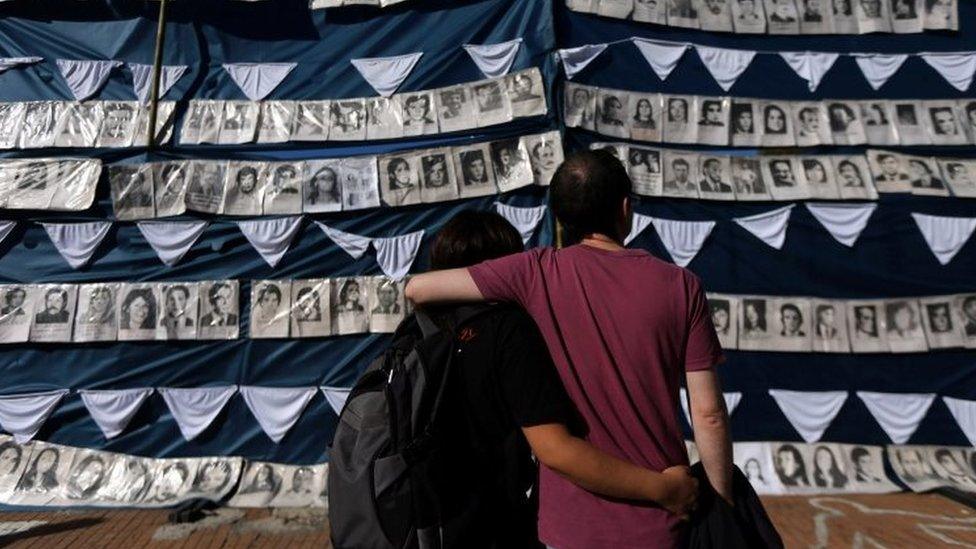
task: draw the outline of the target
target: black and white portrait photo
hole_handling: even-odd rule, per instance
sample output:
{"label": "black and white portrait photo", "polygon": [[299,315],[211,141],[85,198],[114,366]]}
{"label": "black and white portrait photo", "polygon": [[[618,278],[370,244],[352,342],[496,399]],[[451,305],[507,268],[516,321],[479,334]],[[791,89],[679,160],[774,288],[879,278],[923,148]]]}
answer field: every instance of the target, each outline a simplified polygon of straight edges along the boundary
{"label": "black and white portrait photo", "polygon": [[290,140],[296,112],[296,101],[267,100],[260,103],[259,122],[255,142],[260,143],[283,143]]}
{"label": "black and white portrait photo", "polygon": [[283,480],[281,475],[276,471],[277,465],[263,462],[249,461],[245,465],[237,492],[230,501],[229,505],[235,507],[266,507],[283,489]]}
{"label": "black and white portrait photo", "polygon": [[200,497],[215,501],[221,501],[235,486],[236,482],[240,478],[243,460],[239,458],[206,458],[199,462],[187,493],[187,497]]}
{"label": "black and white portrait photo", "polygon": [[729,131],[728,124],[729,120],[730,100],[726,98],[703,97],[698,99],[699,114],[697,122],[698,128],[697,142],[700,144],[729,145]]}
{"label": "black and white portrait photo", "polygon": [[907,167],[905,159],[902,155],[886,151],[868,150],[867,155],[872,174],[872,178],[876,188],[880,192],[888,193],[911,192],[911,181],[907,171]]}
{"label": "black and white portrait photo", "polygon": [[400,206],[420,203],[421,199],[420,178],[420,155],[409,154],[394,154],[386,156],[382,156],[378,159],[380,191],[384,203],[389,206]]}
{"label": "black and white portrait photo", "polygon": [[773,457],[774,469],[782,485],[788,489],[793,488],[804,488],[810,486],[810,481],[807,470],[807,465],[800,450],[796,444],[782,444],[774,448]]}
{"label": "black and white portrait photo", "polygon": [[403,133],[403,109],[398,98],[394,96],[389,98],[381,97],[366,98],[367,119],[366,124],[366,139],[371,140],[389,139],[401,137]]}
{"label": "black and white portrait photo", "polygon": [[665,96],[664,126],[663,141],[671,143],[695,143],[697,139],[697,132],[698,126],[692,118],[697,109],[696,96]]}
{"label": "black and white portrait photo", "polygon": [[119,456],[110,467],[107,480],[97,492],[96,497],[99,502],[105,502],[115,504],[136,504],[141,502],[147,497],[153,484],[153,480],[158,472],[157,463],[151,459],[132,456]]}
{"label": "black and white portrait photo", "polygon": [[729,122],[732,146],[759,146],[762,133],[757,129],[756,124],[757,120],[761,118],[757,113],[757,103],[752,101],[743,101],[735,100],[731,103],[730,110],[730,122]]}
{"label": "black and white portrait photo", "polygon": [[327,465],[293,466],[276,464],[275,468],[283,483],[282,488],[269,505],[273,507],[317,507],[322,505],[322,499],[326,488],[326,479]]}
{"label": "black and white portrait photo", "polygon": [[346,141],[365,140],[366,136],[367,113],[364,99],[334,100],[330,106],[330,129],[329,140]]}
{"label": "black and white portrait photo", "polygon": [[771,198],[768,187],[764,181],[760,162],[757,157],[739,156],[733,156],[731,160],[732,180],[737,200],[746,201],[752,201],[767,200]]}
{"label": "black and white portrait photo", "polygon": [[735,0],[701,0],[699,12],[700,27],[702,30],[722,32],[731,32],[733,28],[731,8],[730,4]]}
{"label": "black and white portrait photo", "polygon": [[858,34],[858,24],[853,5],[854,0],[830,0],[833,31],[836,34]]}
{"label": "black and white portrait photo", "polygon": [[38,287],[27,285],[1,285],[0,290],[0,343],[8,343],[27,342],[33,318],[32,312],[35,308],[35,302],[38,297]]}
{"label": "black and white portrait photo", "polygon": [[859,33],[863,34],[877,32],[891,32],[891,24],[888,12],[888,3],[881,0],[851,0],[854,4],[854,10],[857,20]]}
{"label": "black and white portrait photo", "polygon": [[738,442],[733,445],[733,461],[741,470],[743,474],[757,494],[780,494],[784,491],[778,477],[775,473],[772,463],[772,452],[770,443],[762,442]]}
{"label": "black and white portrait photo", "polygon": [[923,114],[921,103],[917,101],[893,101],[892,106],[894,113],[894,121],[897,131],[899,143],[903,145],[917,145],[931,143],[926,126],[923,122]]}
{"label": "black and white portrait photo", "polygon": [[865,199],[872,200],[877,199],[877,193],[874,187],[870,168],[865,157],[861,155],[844,156],[840,155],[833,155],[828,157],[832,162],[838,189],[842,199]]}
{"label": "black and white portrait photo", "polygon": [[767,32],[770,34],[776,34],[795,35],[800,33],[799,18],[799,14],[796,3],[792,0],[765,0],[765,7],[767,23]]}
{"label": "black and white portrait photo", "polygon": [[811,310],[812,350],[816,352],[837,353],[845,353],[850,352],[850,344],[847,325],[847,317],[844,303],[835,301],[814,299],[811,303]]}
{"label": "black and white portrait photo", "polygon": [[54,180],[52,172],[55,164],[42,160],[10,160],[4,163],[3,172],[4,185],[6,193],[0,200],[6,199],[5,207],[11,209],[49,209],[56,191],[64,182]]}
{"label": "black and white portrait photo", "polygon": [[270,338],[284,338],[289,336],[289,322],[291,303],[291,281],[284,280],[266,281],[253,281],[251,287],[251,304],[250,335],[251,339]]}
{"label": "black and white portrait photo", "polygon": [[34,301],[33,324],[30,330],[30,340],[40,342],[71,342],[72,326],[77,298],[78,286],[71,284],[51,285],[41,285],[36,287]]}
{"label": "black and white portrait photo", "polygon": [[815,446],[807,446],[806,451],[813,451],[809,461],[811,465],[810,478],[813,487],[818,488],[822,491],[830,492],[843,491],[848,488],[849,480],[846,470],[846,463],[839,445],[833,444],[819,444]]}
{"label": "black and white portrait photo", "polygon": [[62,102],[56,112],[57,117],[56,134],[54,145],[58,147],[94,147],[97,141],[99,130],[102,124],[104,113],[102,102],[94,101],[87,102]]}
{"label": "black and white portrait photo", "polygon": [[699,160],[698,154],[669,150],[665,150],[663,155],[664,171],[664,179],[662,187],[662,196],[684,197],[695,198],[699,197],[698,188],[698,182],[694,179],[699,172],[698,168]]}
{"label": "black and white portrait photo", "polygon": [[802,147],[833,143],[826,111],[821,102],[796,102],[791,104],[796,145]]}
{"label": "black and white portrait photo", "polygon": [[918,33],[923,31],[924,27],[924,0],[891,0],[891,15],[892,31],[896,33]]}
{"label": "black and white portrait photo", "polygon": [[6,102],[0,104],[0,149],[12,149],[17,147],[19,135],[21,131],[27,104],[23,102]]}
{"label": "black and white portrait photo", "polygon": [[237,339],[239,332],[239,296],[238,283],[235,279],[224,281],[208,281],[199,283],[199,292],[200,310],[198,334],[198,339]]}
{"label": "black and white portrait photo", "polygon": [[765,147],[773,147],[794,146],[795,142],[789,104],[784,102],[759,101],[757,106],[760,119],[758,128],[760,136],[760,144]]}
{"label": "black and white portrait photo", "polygon": [[297,101],[293,125],[290,141],[326,141],[329,137],[329,110],[331,105],[330,101],[324,100],[322,101]]}
{"label": "black and white portrait photo", "polygon": [[331,334],[331,318],[330,309],[331,287],[329,279],[304,279],[292,281],[291,338],[324,337]]}
{"label": "black and white portrait photo", "polygon": [[976,100],[960,100],[958,107],[961,113],[961,117],[963,124],[968,130],[970,136],[971,142],[976,143]]}
{"label": "black and white portrait photo", "polygon": [[0,496],[6,498],[9,494],[17,485],[28,463],[30,448],[29,446],[23,446],[13,441],[12,437],[6,436],[0,436]]}
{"label": "black and white portrait photo", "polygon": [[197,316],[199,301],[198,291],[200,287],[195,283],[164,283],[159,285],[159,296],[160,300],[156,339],[174,340],[197,339]]}
{"label": "black and white portrait photo", "polygon": [[[432,92],[418,92],[414,93],[399,94],[399,100],[402,106],[403,136],[414,136],[438,133],[437,114],[434,107],[434,97]],[[499,95],[501,93],[501,83],[496,83]]]}
{"label": "black and white portrait photo", "polygon": [[966,453],[964,449],[952,448],[930,448],[928,452],[931,464],[936,475],[950,486],[970,492],[976,491],[976,481],[967,467]]}
{"label": "black and white portrait photo", "polygon": [[891,352],[914,352],[928,350],[922,326],[918,304],[916,300],[901,299],[886,301],[884,305],[888,345]]}
{"label": "black and white portrait photo", "polygon": [[646,147],[630,146],[627,150],[627,158],[626,167],[632,182],[634,192],[643,196],[662,196],[662,190],[663,176],[661,164],[661,150]]}
{"label": "black and white portrait photo", "polygon": [[451,150],[447,148],[425,150],[420,157],[421,179],[421,198],[423,202],[428,203],[452,200],[458,198],[458,190],[453,163],[451,157]]}
{"label": "black and white portrait photo", "polygon": [[158,464],[157,473],[153,479],[153,483],[145,503],[157,506],[174,504],[182,500],[188,491],[196,470],[196,464],[194,460],[167,459]]}
{"label": "black and white portrait photo", "polygon": [[862,301],[847,301],[847,312],[852,351],[856,353],[885,352],[889,350],[887,342],[883,303],[879,301],[860,300]]}
{"label": "black and white portrait photo", "polygon": [[373,156],[360,156],[339,159],[339,175],[342,192],[343,210],[354,210],[380,207],[379,175],[377,169],[377,158]]}
{"label": "black and white portrait photo", "polygon": [[504,192],[531,185],[534,179],[531,165],[526,149],[519,138],[492,141],[489,145],[496,184],[500,192]]}
{"label": "black and white portrait photo", "polygon": [[259,103],[248,101],[225,101],[223,107],[223,117],[221,121],[218,143],[225,144],[236,144],[249,143],[255,140],[258,129],[258,122],[261,112]]}
{"label": "black and white portrait photo", "polygon": [[889,446],[887,451],[892,468],[901,480],[913,490],[921,491],[934,488],[942,484],[939,480],[927,456],[926,447],[914,446]]}
{"label": "black and white portrait photo", "polygon": [[510,74],[505,77],[505,86],[510,104],[513,118],[537,116],[546,114],[547,109],[541,72],[536,68],[531,69]]}
{"label": "black and white portrait photo", "polygon": [[479,127],[491,126],[509,121],[513,118],[513,108],[503,80],[487,80],[472,84],[472,94]]}
{"label": "black and white portrait photo", "polygon": [[964,346],[961,327],[952,312],[952,299],[949,295],[942,297],[932,297],[920,299],[920,304],[924,329],[928,346],[931,349],[951,348]]}
{"label": "black and white portrait photo", "polygon": [[911,189],[912,193],[917,195],[940,196],[949,196],[949,190],[941,176],[939,168],[934,158],[917,156],[906,156],[903,161],[907,167]]}
{"label": "black and white portrait photo", "polygon": [[777,313],[771,312],[768,301],[763,298],[742,298],[740,309],[738,348],[745,350],[762,350],[767,348],[772,334],[771,330],[772,320],[769,315]]}
{"label": "black and white portrait photo", "polygon": [[[56,135],[56,103],[52,101],[32,101],[27,103],[19,137],[18,149],[33,149],[53,146]],[[133,122],[135,117],[134,107],[130,112]],[[109,121],[106,119],[103,125],[103,129],[108,125]],[[131,142],[131,128],[128,138]],[[118,146],[127,146],[127,143]],[[106,106],[112,105],[109,102]]]}
{"label": "black and white portrait photo", "polygon": [[764,158],[762,164],[765,179],[769,184],[771,194],[775,200],[785,200],[809,198],[810,194],[799,158],[794,156],[770,156]]}
{"label": "black and white portrait photo", "polygon": [[865,132],[867,142],[873,145],[899,145],[899,137],[895,120],[894,106],[891,102],[883,101],[864,101],[859,104],[862,122]]}
{"label": "black and white portrait photo", "polygon": [[119,284],[83,284],[78,287],[78,304],[75,321],[74,332],[74,342],[99,341],[113,341],[117,339],[118,320],[116,314],[116,300],[119,290]]}
{"label": "black and white portrait photo", "polygon": [[310,213],[340,211],[342,207],[342,194],[338,160],[329,159],[327,160],[311,160],[307,162],[306,175],[303,190],[303,211]]}
{"label": "black and white portrait photo", "polygon": [[699,21],[698,2],[695,0],[666,0],[668,9],[667,14],[668,26],[687,28],[699,28]]}
{"label": "black and white portrait photo", "polygon": [[469,146],[453,148],[455,171],[458,179],[459,195],[463,197],[470,197],[491,195],[496,192],[494,173],[491,163],[491,153],[487,144],[474,144]]}
{"label": "black and white portrait photo", "polygon": [[478,116],[472,94],[473,90],[470,86],[461,85],[440,89],[435,92],[435,96],[440,128],[442,132],[449,132],[472,129],[478,126]]}
{"label": "black and white portrait photo", "polygon": [[858,103],[854,102],[830,102],[826,106],[833,143],[837,145],[857,145],[867,143],[866,134],[860,116]]}
{"label": "black and white portrait photo", "polygon": [[824,156],[804,157],[799,158],[800,165],[803,170],[803,177],[806,181],[811,198],[830,200],[840,199],[840,191],[838,187],[831,160],[829,157]]}
{"label": "black and white portrait photo", "polygon": [[336,278],[332,284],[332,313],[334,333],[338,335],[365,333],[369,331],[369,321],[366,279],[362,277]]}
{"label": "black and white portrait photo", "polygon": [[766,27],[766,21],[765,6],[762,0],[730,0],[731,4],[731,12],[734,31],[738,34],[760,34],[765,33]]}
{"label": "black and white portrait photo", "polygon": [[833,26],[833,18],[829,12],[830,6],[830,0],[797,0],[797,4],[799,8],[800,32],[803,34],[831,34]]}
{"label": "black and white portrait photo", "polygon": [[927,30],[958,30],[958,4],[957,0],[924,0],[924,28]]}
{"label": "black and white portrait photo", "polygon": [[91,159],[87,160],[65,158],[50,160],[48,172],[50,179],[58,183],[51,186],[54,190],[50,198],[49,206],[50,210],[61,210],[74,211],[86,209],[92,204],[95,198],[96,188],[101,175],[101,170],[97,161]]}
{"label": "black and white portrait photo", "polygon": [[306,164],[302,162],[273,162],[263,172],[266,178],[263,188],[263,204],[262,209],[264,214],[296,214],[302,212],[302,184],[305,177]]}
{"label": "black and white portrait photo", "polygon": [[198,100],[200,107],[200,123],[197,143],[218,143],[223,120],[225,100]]}
{"label": "black and white portrait photo", "polygon": [[117,164],[109,167],[109,180],[115,214],[116,218],[122,220],[134,220],[151,218],[155,216],[153,178],[150,164]]}
{"label": "black and white portrait photo", "polygon": [[634,6],[631,18],[635,21],[649,23],[665,24],[667,15],[667,0],[634,0]]}
{"label": "black and white portrait photo", "polygon": [[188,182],[188,164],[180,161],[172,161],[168,162],[151,163],[152,169],[156,217],[163,217],[179,215],[185,213],[187,204],[185,200]]}
{"label": "black and white portrait photo", "polygon": [[186,205],[188,209],[205,213],[222,213],[227,162],[208,160],[194,161],[190,163],[189,181],[186,194]]}
{"label": "black and white portrait photo", "polygon": [[663,106],[663,97],[659,94],[646,94],[630,93],[630,108],[628,124],[630,128],[630,137],[635,140],[649,142],[660,142],[662,138],[662,127],[661,118]]}
{"label": "black and white portrait photo", "polygon": [[735,196],[731,178],[731,164],[729,156],[722,156],[700,155],[699,160],[699,175],[698,184],[700,197],[704,199],[725,200],[734,200]]}
{"label": "black and white portrait photo", "polygon": [[776,298],[768,302],[772,310],[773,325],[772,330],[777,349],[787,351],[810,351],[812,343],[811,330],[811,304],[809,300],[801,298]]}
{"label": "black and white portrait photo", "polygon": [[75,449],[41,442],[33,442],[31,446],[30,456],[26,468],[23,472],[13,494],[8,501],[12,503],[23,505],[43,505],[55,502],[61,497],[61,492],[66,482],[67,471],[71,463]]}
{"label": "black and white portrait photo", "polygon": [[586,129],[595,130],[596,97],[597,97],[596,89],[585,86],[567,82],[565,86],[565,110],[564,115],[566,127],[580,127]]}
{"label": "black and white portrait photo", "polygon": [[69,470],[68,477],[64,492],[68,499],[86,502],[92,502],[97,499],[97,493],[104,487],[107,482],[110,471],[114,464],[118,454],[86,450],[76,450]]}
{"label": "black and white portrait photo", "polygon": [[955,102],[951,101],[924,101],[923,105],[926,113],[925,121],[927,125],[928,135],[931,142],[936,145],[958,145],[967,143],[967,138],[958,115]]}
{"label": "black and white portrait photo", "polygon": [[229,215],[262,215],[264,187],[268,178],[266,174],[270,168],[267,163],[250,161],[230,161],[228,165],[227,178],[223,207],[223,213]]}
{"label": "black and white portrait photo", "polygon": [[708,305],[711,319],[723,349],[733,349],[737,348],[738,327],[737,323],[739,302],[737,298],[730,296],[708,294]]}
{"label": "black and white portrait photo", "polygon": [[522,145],[528,153],[531,165],[534,183],[541,186],[548,186],[556,170],[564,161],[563,147],[559,131],[552,131],[541,134],[521,136]]}
{"label": "black and white portrait photo", "polygon": [[158,298],[155,285],[140,283],[122,283],[119,294],[117,315],[119,320],[118,340],[151,340],[156,338],[157,317],[159,313]]}
{"label": "black and white portrait photo", "polygon": [[881,451],[881,447],[855,446],[848,446],[848,450],[850,467],[849,479],[854,486],[869,485],[890,484],[884,473]]}
{"label": "black and white portrait photo", "polygon": [[403,319],[405,315],[404,283],[378,276],[369,278],[369,303],[370,317],[369,324],[371,333],[392,333]]}
{"label": "black and white portrait photo", "polygon": [[938,162],[942,173],[954,196],[969,198],[976,198],[976,161],[972,160],[952,159],[939,159]]}
{"label": "black and white portrait photo", "polygon": [[617,90],[601,89],[597,98],[597,112],[596,127],[598,132],[604,135],[619,137],[628,137],[630,133],[627,116],[629,109],[629,94]]}

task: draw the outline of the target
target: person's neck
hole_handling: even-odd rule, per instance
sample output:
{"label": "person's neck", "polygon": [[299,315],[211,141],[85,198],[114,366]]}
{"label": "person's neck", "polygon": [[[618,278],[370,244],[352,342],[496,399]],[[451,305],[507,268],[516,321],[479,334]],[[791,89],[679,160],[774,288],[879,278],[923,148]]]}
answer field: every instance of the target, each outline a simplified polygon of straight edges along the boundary
{"label": "person's neck", "polygon": [[599,249],[614,251],[624,250],[624,247],[616,240],[603,234],[596,233],[585,235],[581,241],[582,245],[593,247]]}

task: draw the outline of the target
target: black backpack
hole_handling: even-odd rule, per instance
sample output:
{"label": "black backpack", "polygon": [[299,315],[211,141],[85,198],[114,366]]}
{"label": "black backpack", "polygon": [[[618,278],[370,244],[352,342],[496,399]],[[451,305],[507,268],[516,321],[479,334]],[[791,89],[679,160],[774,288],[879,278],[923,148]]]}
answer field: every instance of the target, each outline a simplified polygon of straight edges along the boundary
{"label": "black backpack", "polygon": [[452,364],[460,351],[456,335],[465,324],[489,310],[489,305],[458,308],[448,322],[451,328],[441,328],[420,310],[399,326],[388,349],[369,366],[351,391],[341,413],[330,454],[328,485],[329,515],[333,547],[337,549],[439,549],[442,545],[442,534],[450,504],[444,494],[450,492],[452,481],[445,449],[450,446],[442,439],[438,419]]}

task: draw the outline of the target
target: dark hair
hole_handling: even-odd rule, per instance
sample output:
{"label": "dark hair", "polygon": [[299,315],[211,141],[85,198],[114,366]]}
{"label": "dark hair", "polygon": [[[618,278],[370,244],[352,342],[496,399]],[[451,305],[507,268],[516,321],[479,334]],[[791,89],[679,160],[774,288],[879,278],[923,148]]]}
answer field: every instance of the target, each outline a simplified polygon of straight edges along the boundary
{"label": "dark hair", "polygon": [[862,457],[870,457],[870,453],[865,448],[861,447],[857,447],[851,450],[851,457],[852,461],[856,462],[858,460]]}
{"label": "dark hair", "polygon": [[617,234],[622,202],[630,195],[631,182],[623,165],[615,156],[605,151],[582,151],[569,156],[553,176],[550,189],[550,206],[556,217],[563,226],[569,241],[580,241],[584,235],[597,233],[621,239],[623,235]]}
{"label": "dark hair", "polygon": [[430,267],[435,270],[468,267],[490,259],[502,257],[523,251],[524,247],[521,235],[508,221],[497,213],[473,210],[465,210],[460,212],[447,222],[434,239],[430,252]]}

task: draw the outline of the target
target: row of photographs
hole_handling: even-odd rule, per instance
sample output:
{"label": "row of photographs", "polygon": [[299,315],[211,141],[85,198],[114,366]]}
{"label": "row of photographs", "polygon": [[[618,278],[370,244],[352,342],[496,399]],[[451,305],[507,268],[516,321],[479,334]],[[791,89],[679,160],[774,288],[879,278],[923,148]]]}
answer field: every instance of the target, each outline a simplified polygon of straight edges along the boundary
{"label": "row of photographs", "polygon": [[180,144],[201,144],[281,143],[291,141],[353,141],[390,139],[467,130],[501,124],[517,118],[545,115],[548,111],[542,77],[538,68],[531,68],[494,79],[484,80],[431,90],[399,93],[389,97],[381,97],[302,101],[269,101],[191,100],[180,134]]}
{"label": "row of photographs", "polygon": [[343,6],[358,5],[364,5],[381,7],[385,7],[401,3],[407,0],[310,0],[310,9],[323,9]]}
{"label": "row of photographs", "polygon": [[130,220],[179,215],[188,210],[205,213],[248,216],[346,211],[385,206],[394,207],[437,202],[502,193],[533,184],[547,185],[563,158],[562,140],[558,131],[453,147],[404,151],[378,156],[282,162],[252,161],[173,161],[139,164],[116,164],[107,169],[116,219]]}
{"label": "row of photographs", "polygon": [[[28,102],[0,102],[0,149],[76,148],[81,147],[121,148],[145,145],[148,135],[150,108],[135,101],[32,101]],[[156,143],[167,143],[172,136],[175,101],[161,101],[158,105],[156,128]]]}
{"label": "row of photographs", "polygon": [[[0,343],[177,340],[238,339],[240,314],[239,283],[235,280],[198,282],[0,285]],[[251,282],[250,338],[300,338],[369,333],[392,333],[408,312],[409,304],[404,297],[404,283],[380,276],[327,279],[256,281]]]}
{"label": "row of photographs", "polygon": [[856,100],[830,99],[814,101],[794,101],[716,96],[677,95],[633,92],[584,85],[567,82],[565,89],[564,114],[566,126],[587,129],[604,135],[648,142],[753,147],[780,147],[830,145],[963,145],[976,143],[976,100]]}
{"label": "row of photographs", "polygon": [[39,442],[18,444],[10,437],[0,435],[0,503],[27,506],[162,507],[173,506],[190,499],[201,498],[218,501],[230,496],[229,505],[235,507],[323,507],[326,503],[328,464],[308,465],[288,465],[246,460],[238,457],[172,458],[148,458]]}
{"label": "row of photographs", "polygon": [[708,300],[712,321],[724,349],[768,351],[843,353],[906,353],[959,347],[976,348],[976,294],[965,294],[912,298],[861,300],[835,300],[799,297],[737,296],[722,294],[708,294]]}
{"label": "row of photographs", "polygon": [[694,0],[567,0],[567,7],[573,11],[674,27],[746,34],[766,33],[779,35],[818,34],[919,33],[928,30],[958,30],[958,8],[956,0]]}
{"label": "row of photographs", "polygon": [[728,155],[661,149],[623,143],[591,143],[591,149],[609,151],[624,164],[632,181],[634,192],[641,195],[729,201],[783,201],[809,199],[826,200],[876,200],[879,193],[908,193],[925,196],[954,196],[962,198],[976,198],[976,159],[937,158],[903,154],[881,150],[868,150],[865,155],[800,155],[790,154]]}
{"label": "row of photographs", "polygon": [[102,163],[99,159],[65,158],[7,159],[0,161],[0,209],[32,209],[62,211],[79,211],[88,209],[94,201],[98,182],[102,171]]}

